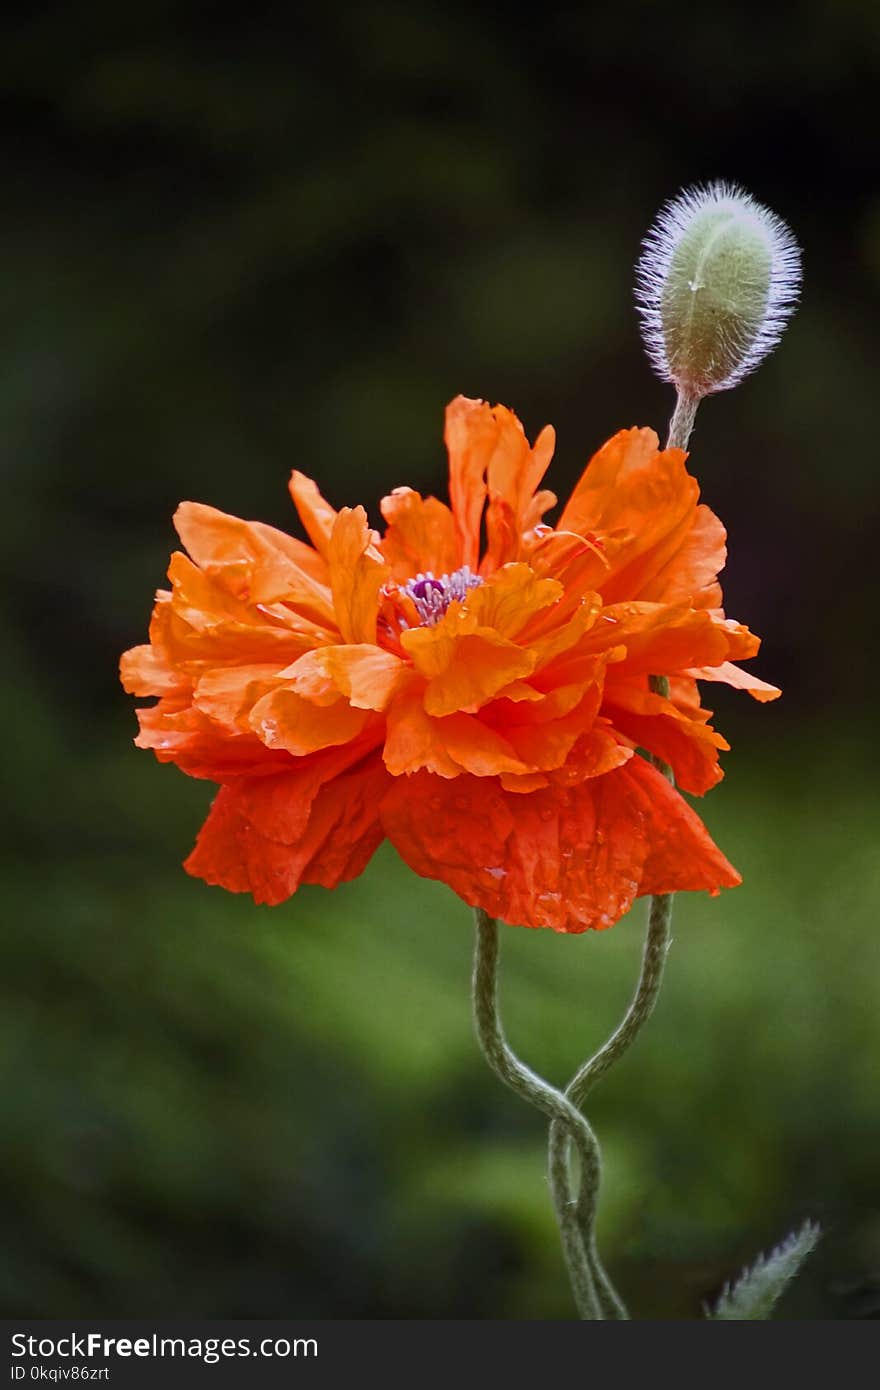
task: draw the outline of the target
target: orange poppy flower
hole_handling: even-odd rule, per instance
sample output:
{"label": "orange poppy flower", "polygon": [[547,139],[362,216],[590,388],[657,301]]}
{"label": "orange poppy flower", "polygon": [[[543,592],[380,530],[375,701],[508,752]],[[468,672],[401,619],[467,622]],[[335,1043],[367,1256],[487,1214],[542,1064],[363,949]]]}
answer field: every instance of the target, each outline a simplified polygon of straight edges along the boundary
{"label": "orange poppy flower", "polygon": [[[221,787],[185,868],[208,882],[277,905],[305,882],[331,887],[359,874],[386,835],[416,873],[448,883],[466,902],[506,921],[575,932],[612,925],[639,895],[731,886],[741,881],[689,805],[638,749],[670,763],[679,788],[699,796],[721,779],[718,751],[728,747],[701,707],[697,681],[722,681],[766,701],[780,693],[732,664],[757,653],[759,639],[723,615],[717,575],[725,560],[725,529],[704,504],[680,450],[662,450],[650,429],[621,430],[593,457],[553,528],[541,522],[556,497],[539,489],[555,443],[548,426],[531,446],[509,410],[458,397],[446,411],[451,506],[401,487],[383,500],[384,534],[371,530],[362,507],[335,512],[308,478],[294,471],[290,491],[311,544],[196,503],[182,503],[174,520],[186,552],[172,555],[169,591],[158,591],[148,644],[126,652],[120,668],[127,691],[159,700],[140,712],[139,747]],[[651,691],[651,674],[669,677],[669,698]]]}

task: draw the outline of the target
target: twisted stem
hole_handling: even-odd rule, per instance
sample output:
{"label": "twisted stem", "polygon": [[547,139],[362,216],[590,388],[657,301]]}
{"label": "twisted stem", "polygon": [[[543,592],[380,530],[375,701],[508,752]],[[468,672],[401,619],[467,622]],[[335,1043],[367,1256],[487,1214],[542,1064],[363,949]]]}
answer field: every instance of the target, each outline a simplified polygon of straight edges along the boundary
{"label": "twisted stem", "polygon": [[[651,899],[648,927],[637,988],[624,1018],[602,1047],[577,1071],[563,1093],[573,1106],[581,1106],[593,1085],[630,1047],[653,1011],[662,981],[665,962],[671,939],[673,895],[657,895]],[[558,1183],[553,1197],[558,1207],[572,1201],[570,1178],[569,1151],[570,1132],[561,1116],[551,1122],[548,1164],[552,1182]],[[575,1203],[578,1221],[590,1261],[595,1245],[594,1230],[599,1187],[586,1182],[582,1173],[579,1192]]]}
{"label": "twisted stem", "polygon": [[[629,1048],[652,1013],[661,987],[666,958],[671,942],[673,894],[652,895],[640,973],[635,993],[624,1018],[600,1049],[578,1069],[563,1093],[576,1106],[582,1106],[592,1086]],[[595,1225],[599,1186],[586,1182],[582,1174],[578,1196],[575,1203],[587,1259],[593,1271],[601,1304],[608,1317],[622,1316],[615,1309],[620,1304],[612,1285],[602,1276],[595,1245]],[[555,1119],[550,1125],[548,1166],[557,1209],[572,1202],[569,1150],[570,1135],[563,1120]],[[651,676],[648,681],[652,691],[668,699],[669,685],[668,678]],[[653,756],[650,760],[671,783],[674,776],[668,764]]]}
{"label": "twisted stem", "polygon": [[[578,1154],[583,1182],[590,1188],[598,1189],[601,1172],[601,1163],[598,1143],[587,1120],[565,1096],[519,1060],[507,1043],[499,1015],[498,996],[499,936],[497,922],[478,907],[475,911],[476,935],[473,980],[473,1013],[478,1040],[488,1063],[501,1080],[525,1100],[562,1126],[575,1145]],[[570,1197],[556,1209],[567,1267],[579,1315],[582,1319],[595,1320],[601,1317],[591,1265],[587,1258],[576,1206]],[[568,1166],[567,1150],[561,1160]],[[550,1181],[555,1195],[557,1187]]]}

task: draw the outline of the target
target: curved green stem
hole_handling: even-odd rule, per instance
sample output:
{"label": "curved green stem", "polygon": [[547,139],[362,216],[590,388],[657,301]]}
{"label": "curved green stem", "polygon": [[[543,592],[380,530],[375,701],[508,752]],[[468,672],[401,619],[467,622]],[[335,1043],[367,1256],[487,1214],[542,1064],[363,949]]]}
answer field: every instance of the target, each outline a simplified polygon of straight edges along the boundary
{"label": "curved green stem", "polygon": [[[559,1122],[577,1147],[583,1183],[593,1190],[598,1188],[601,1171],[599,1147],[588,1121],[562,1093],[545,1081],[518,1059],[507,1043],[499,1016],[497,979],[499,946],[497,922],[478,907],[475,911],[476,936],[473,981],[473,1010],[477,1037],[489,1065],[509,1087],[555,1122]],[[569,1199],[556,1207],[564,1251],[579,1316],[584,1319],[597,1319],[601,1316],[591,1267],[581,1233],[576,1204]],[[558,1187],[551,1182],[555,1200]],[[567,1170],[568,1152],[562,1156]]]}
{"label": "curved green stem", "polygon": [[[647,930],[640,973],[635,994],[623,1019],[602,1047],[575,1073],[564,1093],[574,1105],[581,1106],[593,1085],[629,1048],[653,1012],[662,982],[665,963],[671,941],[673,894],[651,897]],[[549,1171],[559,1186],[553,1197],[558,1205],[572,1202],[568,1154],[570,1134],[561,1119],[550,1125],[549,1152]],[[589,1261],[593,1264],[598,1189],[584,1181],[582,1177],[576,1204],[579,1221]],[[609,1316],[615,1316],[613,1309],[616,1296],[612,1286],[605,1287],[593,1265],[600,1300]],[[651,676],[648,681],[653,692],[668,698],[669,686],[667,678]],[[671,769],[659,758],[651,758],[652,762],[669,781],[674,781]]]}

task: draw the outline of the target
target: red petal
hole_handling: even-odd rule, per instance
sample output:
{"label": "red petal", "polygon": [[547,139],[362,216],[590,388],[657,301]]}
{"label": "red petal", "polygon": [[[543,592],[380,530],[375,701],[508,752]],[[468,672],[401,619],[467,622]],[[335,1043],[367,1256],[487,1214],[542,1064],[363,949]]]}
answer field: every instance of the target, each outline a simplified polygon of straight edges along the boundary
{"label": "red petal", "polygon": [[359,874],[384,836],[376,811],[389,776],[375,756],[352,771],[323,780],[332,765],[316,764],[271,778],[247,779],[221,788],[185,866],[188,873],[231,891],[251,893],[257,903],[276,905],[290,897],[303,881],[330,887]]}
{"label": "red petal", "polygon": [[573,932],[609,927],[628,910],[636,896],[651,892],[704,889],[714,892],[741,880],[715,846],[696,815],[664,778],[642,758],[633,758],[615,770],[572,787],[553,786],[527,793],[505,792],[496,782],[467,776],[448,781],[425,772],[393,783],[381,808],[386,832],[408,864],[420,875],[446,882],[468,903],[506,921]]}

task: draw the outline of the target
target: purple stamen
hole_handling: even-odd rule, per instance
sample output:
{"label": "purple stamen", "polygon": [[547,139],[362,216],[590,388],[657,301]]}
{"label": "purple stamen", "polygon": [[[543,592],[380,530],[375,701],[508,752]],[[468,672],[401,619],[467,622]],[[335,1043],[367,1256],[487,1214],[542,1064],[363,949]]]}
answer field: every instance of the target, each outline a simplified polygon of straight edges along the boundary
{"label": "purple stamen", "polygon": [[451,602],[463,600],[469,590],[482,584],[482,578],[472,573],[468,565],[452,573],[436,577],[430,572],[420,573],[402,587],[402,592],[407,594],[413,602],[423,625],[436,625],[444,616]]}

